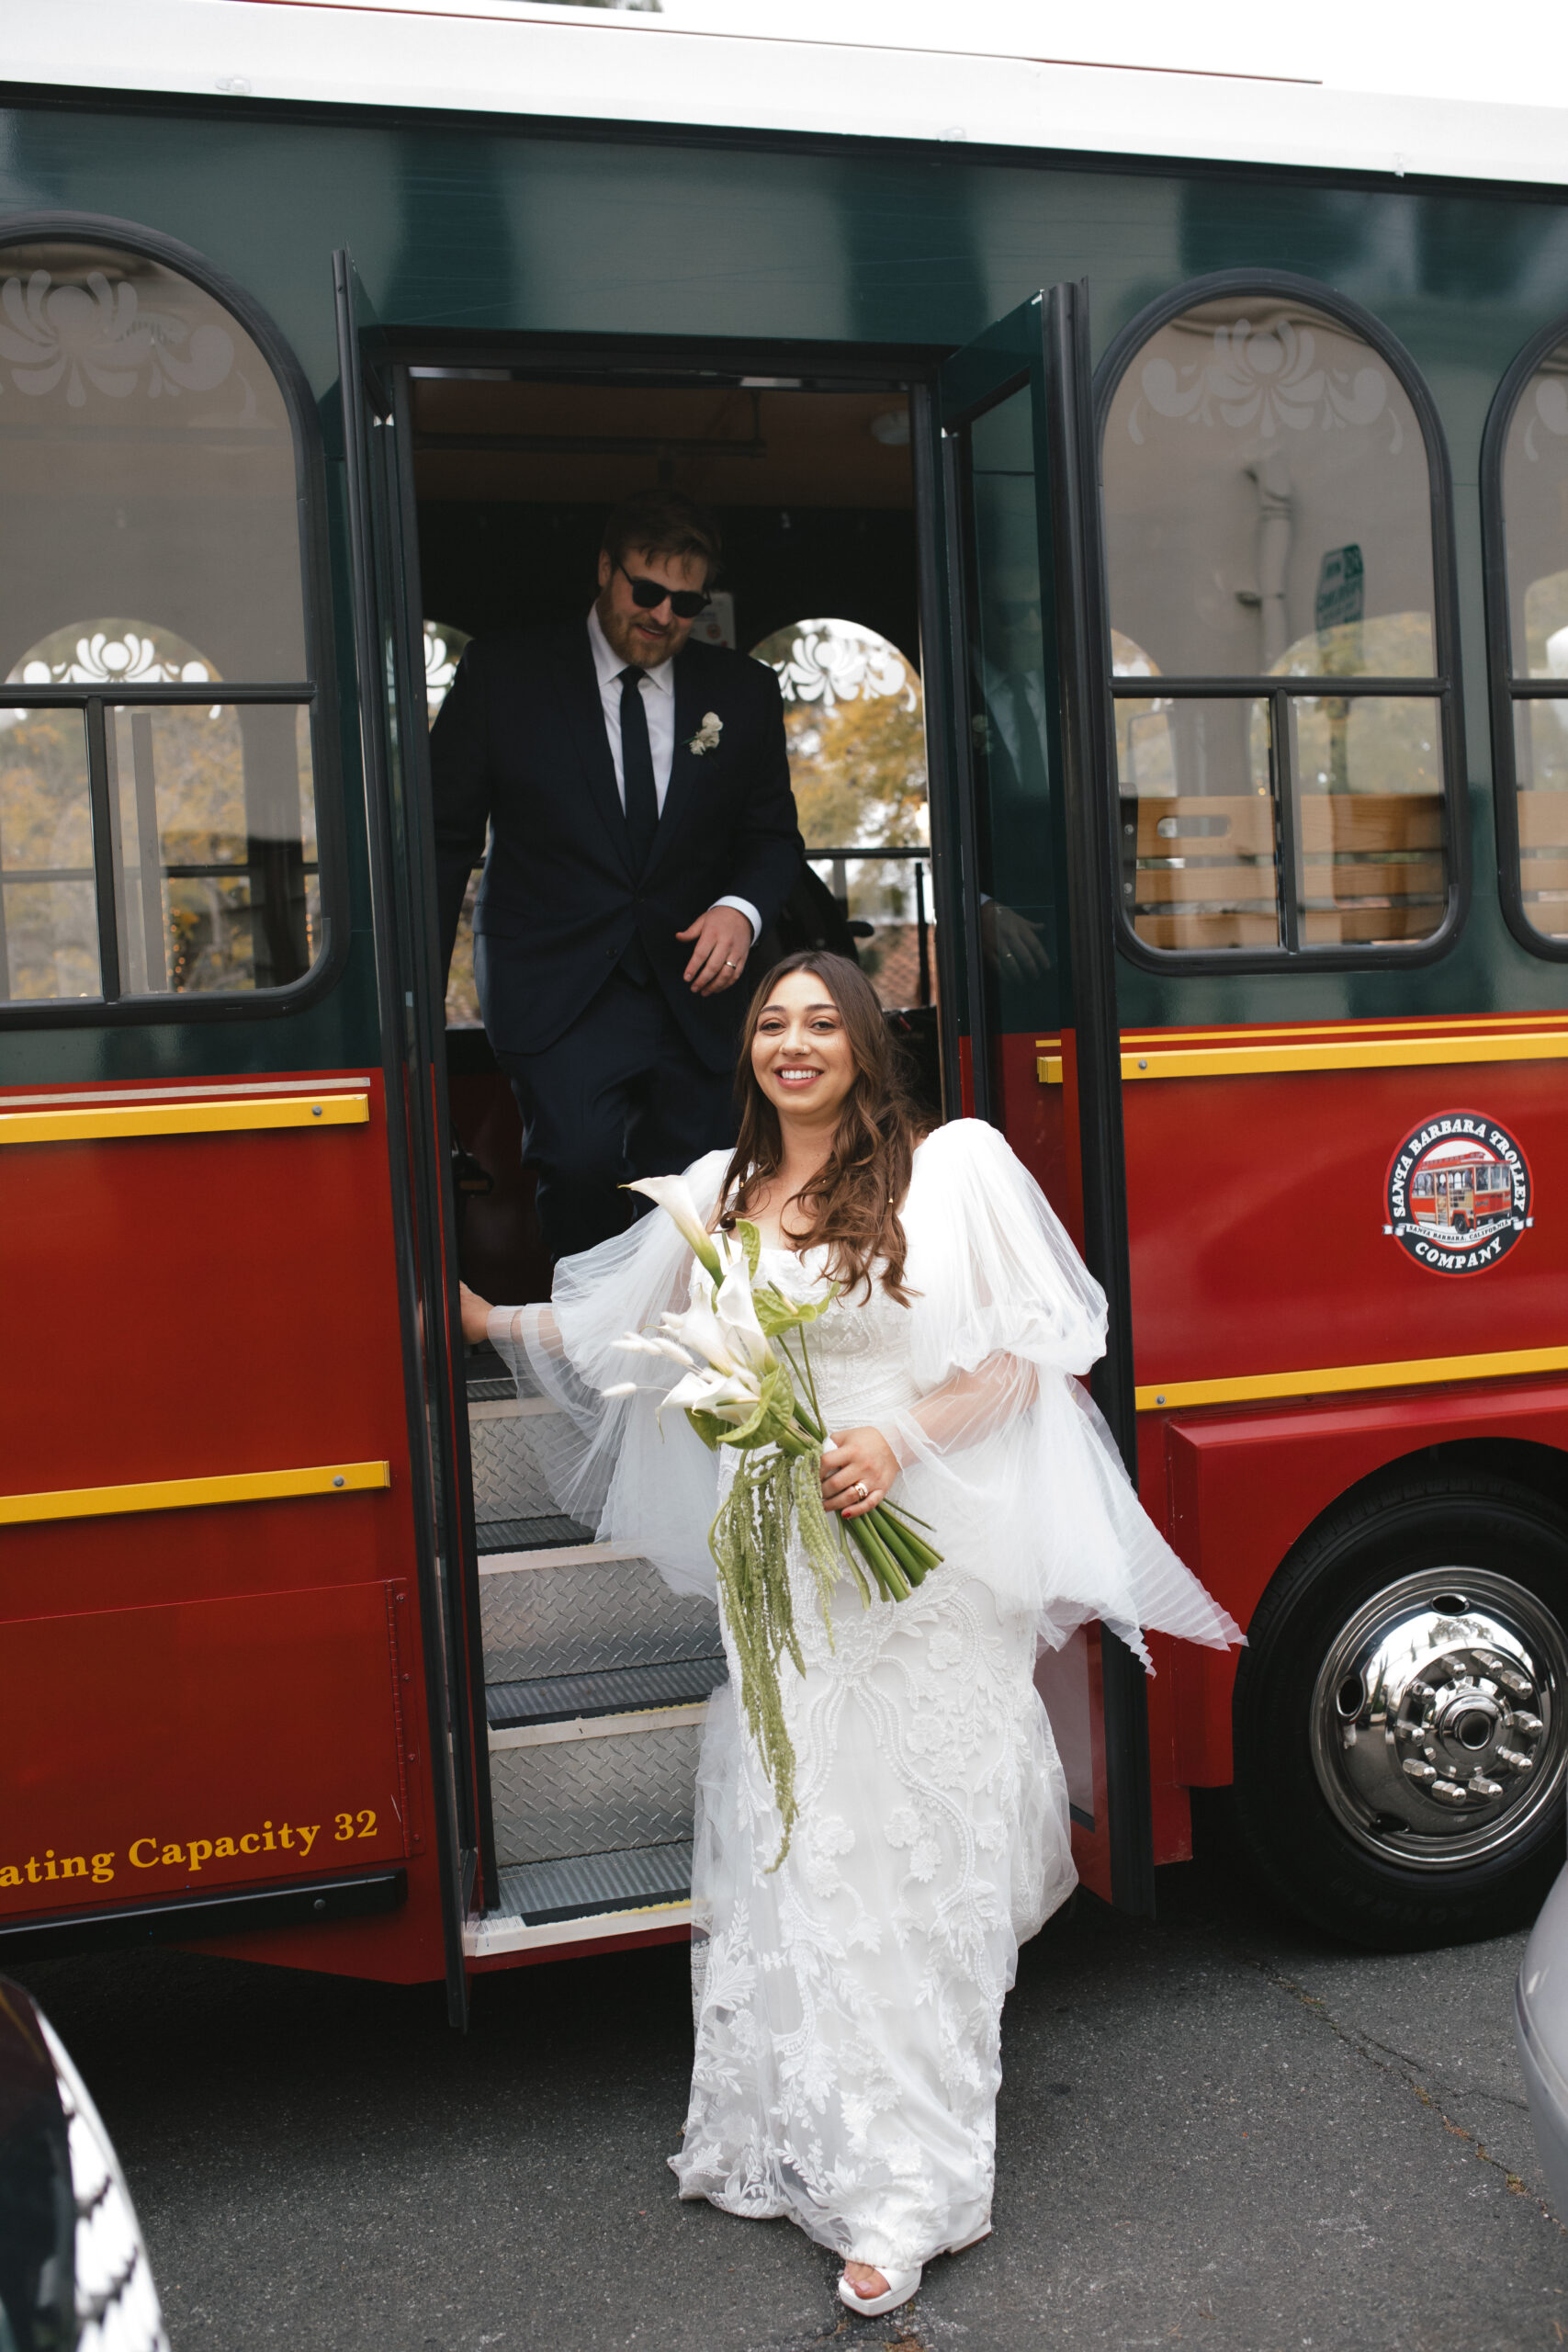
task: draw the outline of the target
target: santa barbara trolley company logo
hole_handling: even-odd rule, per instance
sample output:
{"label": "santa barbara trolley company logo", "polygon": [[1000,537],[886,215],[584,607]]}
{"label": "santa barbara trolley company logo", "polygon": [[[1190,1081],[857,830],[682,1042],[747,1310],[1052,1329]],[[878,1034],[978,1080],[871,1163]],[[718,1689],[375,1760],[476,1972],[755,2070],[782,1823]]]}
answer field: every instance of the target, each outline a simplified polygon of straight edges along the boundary
{"label": "santa barbara trolley company logo", "polygon": [[1428,1270],[1445,1274],[1472,1275],[1499,1262],[1531,1225],[1532,1179],[1523,1149],[1507,1131],[1482,1114],[1452,1113],[1432,1117],[1408,1134],[1394,1153],[1387,1174],[1385,1234],[1396,1238],[1405,1252]]}

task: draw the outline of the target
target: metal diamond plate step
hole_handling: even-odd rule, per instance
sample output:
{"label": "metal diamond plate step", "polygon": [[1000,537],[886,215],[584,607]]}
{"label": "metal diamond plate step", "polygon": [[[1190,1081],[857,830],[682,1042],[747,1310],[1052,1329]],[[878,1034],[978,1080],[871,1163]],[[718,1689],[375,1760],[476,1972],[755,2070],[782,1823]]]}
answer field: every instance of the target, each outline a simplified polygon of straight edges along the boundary
{"label": "metal diamond plate step", "polygon": [[562,1427],[560,1416],[544,1398],[517,1398],[509,1385],[506,1397],[477,1400],[470,1389],[468,1408],[469,1438],[476,1515],[481,1521],[539,1516],[557,1508],[543,1469],[539,1441],[546,1431]]}
{"label": "metal diamond plate step", "polygon": [[486,1707],[489,1724],[493,1729],[592,1718],[705,1702],[728,1675],[723,1656],[673,1664],[651,1665],[594,1673],[560,1676],[486,1685]]}
{"label": "metal diamond plate step", "polygon": [[703,1596],[673,1594],[651,1563],[590,1544],[563,1549],[560,1558],[524,1567],[487,1569],[479,1578],[487,1681],[501,1682],[717,1657],[721,1647],[716,1604]]}
{"label": "metal diamond plate step", "polygon": [[592,1531],[562,1514],[551,1513],[538,1516],[479,1521],[476,1527],[477,1549],[481,1559],[500,1555],[592,1543]]}
{"label": "metal diamond plate step", "polygon": [[674,1844],[691,1839],[701,1723],[688,1720],[660,1727],[637,1718],[626,1732],[491,1749],[490,1762],[498,1860],[504,1867]]}
{"label": "metal diamond plate step", "polygon": [[686,1901],[690,1894],[694,1849],[688,1840],[667,1845],[619,1852],[575,1856],[558,1860],[513,1866],[501,1871],[498,1908],[501,1913],[537,1926],[604,1913]]}

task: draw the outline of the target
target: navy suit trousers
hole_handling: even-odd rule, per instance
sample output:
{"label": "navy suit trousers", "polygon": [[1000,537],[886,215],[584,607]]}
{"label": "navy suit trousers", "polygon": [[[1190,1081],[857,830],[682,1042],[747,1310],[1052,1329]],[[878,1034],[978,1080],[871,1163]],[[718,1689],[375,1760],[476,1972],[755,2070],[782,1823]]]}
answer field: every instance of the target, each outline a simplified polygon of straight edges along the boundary
{"label": "navy suit trousers", "polygon": [[734,1144],[736,1123],[731,1074],[708,1070],[688,1043],[657,984],[638,983],[619,967],[561,1036],[540,1053],[498,1053],[499,1063],[510,1079],[524,1120],[524,1156],[537,1170],[536,1204],[546,1246],[553,1261],[581,1251],[623,1230],[651,1204],[618,1189],[630,1179],[675,1172],[709,1149]]}

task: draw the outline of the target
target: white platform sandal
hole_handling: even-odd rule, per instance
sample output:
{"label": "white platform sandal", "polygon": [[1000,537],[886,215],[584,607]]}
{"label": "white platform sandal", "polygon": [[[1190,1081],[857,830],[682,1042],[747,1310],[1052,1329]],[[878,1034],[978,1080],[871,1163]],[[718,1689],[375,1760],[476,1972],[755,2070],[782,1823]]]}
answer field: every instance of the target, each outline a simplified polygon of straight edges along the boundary
{"label": "white platform sandal", "polygon": [[889,2282],[884,2294],[869,2298],[863,2297],[843,2274],[839,2277],[838,2289],[840,2301],[852,2312],[863,2317],[879,2316],[908,2301],[919,2288],[923,2267],[918,2265],[907,2270],[891,2270],[874,2265]]}

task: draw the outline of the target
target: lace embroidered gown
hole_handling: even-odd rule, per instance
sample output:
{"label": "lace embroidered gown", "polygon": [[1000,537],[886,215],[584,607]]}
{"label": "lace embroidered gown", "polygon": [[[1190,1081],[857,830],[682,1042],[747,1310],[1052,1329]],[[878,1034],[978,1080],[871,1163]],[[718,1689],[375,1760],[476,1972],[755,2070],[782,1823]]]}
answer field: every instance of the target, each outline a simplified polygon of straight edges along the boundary
{"label": "lace embroidered gown", "polygon": [[[1105,1431],[1074,1379],[1103,1349],[1103,1301],[1035,1185],[992,1128],[960,1121],[921,1146],[906,1204],[908,1307],[883,1291],[838,1300],[809,1330],[812,1368],[829,1428],[879,1427],[902,1464],[895,1497],[929,1522],[943,1563],[906,1602],[863,1604],[847,1574],[834,1595],[829,1642],[808,1566],[791,1558],[804,1676],[781,1668],[800,1807],[789,1855],[774,1872],[780,1822],[761,1762],[727,1690],[711,1703],[699,1770],[694,1898],[694,2070],[682,2147],[671,2160],[682,2193],[750,2218],[786,2216],[838,2255],[888,2269],[914,2266],[989,2226],[1002,2006],[1019,1951],[1074,1887],[1065,1779],[1032,1676],[1037,1647],[1098,1615],[1142,1650],[1140,1624],[1222,1645],[1238,1634],[1143,1515]],[[496,1309],[491,1331],[526,1381],[564,1404],[551,1479],[563,1507],[649,1552],[677,1588],[714,1587],[705,1538],[733,1460],[709,1456],[682,1422],[659,1449],[649,1396],[607,1405],[595,1392],[626,1374],[612,1340],[684,1299],[694,1268],[669,1220],[658,1216],[558,1269],[552,1311]],[[797,1295],[820,1295],[821,1261],[772,1250],[764,1272]],[[716,1153],[688,1171],[694,1195],[706,1211],[725,1164]]]}

